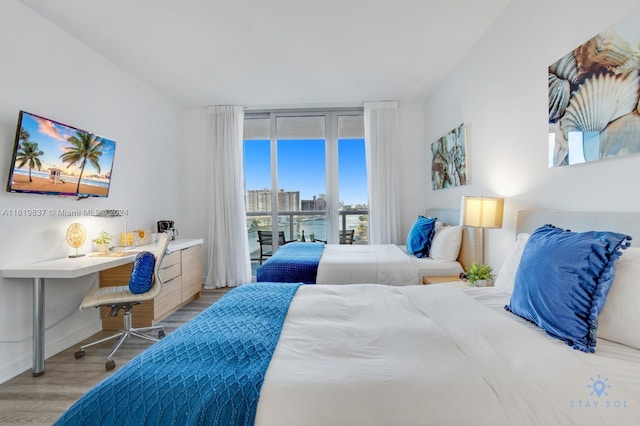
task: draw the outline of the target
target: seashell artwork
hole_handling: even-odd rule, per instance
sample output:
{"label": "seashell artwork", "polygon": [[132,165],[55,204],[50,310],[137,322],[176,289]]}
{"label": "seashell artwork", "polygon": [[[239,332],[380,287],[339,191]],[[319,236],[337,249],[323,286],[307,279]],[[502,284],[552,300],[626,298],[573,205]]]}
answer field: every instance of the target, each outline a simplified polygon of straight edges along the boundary
{"label": "seashell artwork", "polygon": [[549,167],[562,166],[640,152],[640,11],[637,11],[573,50],[549,66],[548,72],[549,104]]}
{"label": "seashell artwork", "polygon": [[431,144],[432,158],[432,187],[434,190],[463,185],[467,184],[467,165],[466,154],[467,150],[466,141],[466,128],[464,122]]}
{"label": "seashell artwork", "polygon": [[580,71],[579,79],[583,79],[593,74],[609,71],[615,74],[625,74],[638,69],[639,61],[639,52],[637,47],[632,45],[625,39],[614,31],[610,30],[597,35],[586,43],[576,49],[574,55]]}
{"label": "seashell artwork", "polygon": [[602,142],[600,145],[600,154],[601,158],[612,156],[640,153],[640,113],[634,111],[610,123],[602,133]]}
{"label": "seashell artwork", "polygon": [[608,124],[624,115],[631,113],[636,108],[639,99],[638,90],[640,79],[637,73],[625,75],[621,77],[611,74],[600,74],[586,79],[574,92],[564,114],[560,120],[560,126],[566,140],[569,132],[578,132],[582,131],[595,132],[602,132]]}
{"label": "seashell artwork", "polygon": [[562,116],[569,103],[571,92],[571,84],[576,84],[578,80],[577,67],[576,61],[573,52],[571,52],[550,66],[548,75],[549,81],[549,120],[555,120]]}

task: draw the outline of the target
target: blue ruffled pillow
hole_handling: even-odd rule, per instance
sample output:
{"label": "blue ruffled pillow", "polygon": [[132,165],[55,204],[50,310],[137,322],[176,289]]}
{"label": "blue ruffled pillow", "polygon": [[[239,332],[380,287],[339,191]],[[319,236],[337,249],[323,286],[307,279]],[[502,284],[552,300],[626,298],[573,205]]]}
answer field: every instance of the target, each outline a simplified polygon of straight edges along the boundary
{"label": "blue ruffled pillow", "polygon": [[598,317],[604,305],[614,277],[613,263],[621,256],[621,249],[626,249],[630,244],[631,237],[623,234],[605,231],[573,232],[548,225],[544,225],[533,232],[524,249],[516,275],[514,289],[507,310],[536,324],[542,328],[551,336],[562,340],[574,348],[587,352],[595,352]]}
{"label": "blue ruffled pillow", "polygon": [[150,290],[152,285],[154,276],[155,258],[154,254],[148,251],[144,251],[137,254],[134,261],[134,264],[129,283],[129,288],[132,293],[137,294],[144,293]]}
{"label": "blue ruffled pillow", "polygon": [[429,218],[419,215],[412,227],[408,235],[406,246],[407,252],[419,258],[428,257],[430,250],[432,241],[435,231],[436,218]]}

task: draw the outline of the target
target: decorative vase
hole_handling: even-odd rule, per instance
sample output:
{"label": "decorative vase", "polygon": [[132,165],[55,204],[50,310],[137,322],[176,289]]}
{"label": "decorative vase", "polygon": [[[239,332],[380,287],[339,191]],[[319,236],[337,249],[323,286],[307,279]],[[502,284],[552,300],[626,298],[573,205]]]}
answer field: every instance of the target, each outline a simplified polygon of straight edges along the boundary
{"label": "decorative vase", "polygon": [[109,250],[109,244],[107,243],[104,243],[100,244],[96,244],[97,248],[99,252],[108,252]]}
{"label": "decorative vase", "polygon": [[476,280],[474,284],[477,287],[486,287],[487,283],[487,280],[485,279],[481,280]]}

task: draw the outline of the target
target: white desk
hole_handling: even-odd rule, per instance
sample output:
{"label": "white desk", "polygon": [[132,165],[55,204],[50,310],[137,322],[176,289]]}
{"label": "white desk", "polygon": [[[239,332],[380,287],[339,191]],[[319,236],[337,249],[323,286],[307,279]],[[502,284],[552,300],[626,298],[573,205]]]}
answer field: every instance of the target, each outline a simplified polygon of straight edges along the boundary
{"label": "white desk", "polygon": [[[28,264],[2,270],[2,277],[7,278],[33,278],[33,361],[32,376],[40,376],[44,374],[44,287],[45,279],[52,278],[73,279],[133,262],[138,251],[153,251],[155,244],[129,248],[130,254],[117,257],[100,257],[86,256],[75,258],[65,258]],[[204,243],[202,239],[179,239],[181,240],[170,241],[167,249],[168,253]]]}

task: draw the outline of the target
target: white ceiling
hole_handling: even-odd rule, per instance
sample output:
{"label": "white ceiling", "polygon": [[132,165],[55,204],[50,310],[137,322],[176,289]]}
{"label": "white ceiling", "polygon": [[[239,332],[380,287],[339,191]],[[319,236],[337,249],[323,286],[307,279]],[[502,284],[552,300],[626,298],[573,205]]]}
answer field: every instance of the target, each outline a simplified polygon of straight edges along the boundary
{"label": "white ceiling", "polygon": [[225,104],[252,106],[279,106],[356,105],[367,100],[423,100],[443,79],[507,6],[510,0],[162,0],[19,0],[24,4],[117,65],[144,81],[182,106],[191,107]]}

